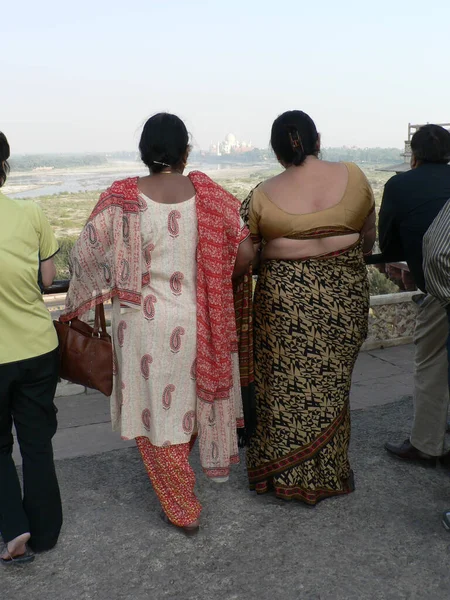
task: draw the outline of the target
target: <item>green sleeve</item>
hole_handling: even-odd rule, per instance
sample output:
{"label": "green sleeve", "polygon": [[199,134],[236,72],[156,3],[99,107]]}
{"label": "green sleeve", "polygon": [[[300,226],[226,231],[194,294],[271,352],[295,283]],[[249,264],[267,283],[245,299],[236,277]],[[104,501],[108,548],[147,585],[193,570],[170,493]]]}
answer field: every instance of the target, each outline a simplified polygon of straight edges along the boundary
{"label": "green sleeve", "polygon": [[40,261],[42,262],[51,258],[59,251],[59,245],[52,229],[48,221],[41,208],[37,204],[33,203],[33,208],[34,224],[39,240],[39,253]]}

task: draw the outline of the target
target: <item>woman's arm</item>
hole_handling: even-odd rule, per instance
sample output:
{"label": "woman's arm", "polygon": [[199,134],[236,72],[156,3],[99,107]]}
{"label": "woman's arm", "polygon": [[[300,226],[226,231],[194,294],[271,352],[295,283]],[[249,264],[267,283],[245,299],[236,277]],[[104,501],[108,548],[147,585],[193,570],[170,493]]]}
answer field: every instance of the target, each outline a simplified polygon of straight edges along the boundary
{"label": "woman's arm", "polygon": [[[244,224],[250,229],[252,242],[251,243],[253,256],[251,260],[252,266],[254,270],[258,269],[261,258],[261,247],[262,243],[258,228],[258,220],[253,208],[252,203],[254,193],[260,184],[258,184],[249,194],[246,199],[242,202],[241,207],[240,214]],[[250,255],[250,246],[247,244],[247,251]]]}
{"label": "woman's arm", "polygon": [[370,253],[372,251],[376,238],[376,216],[375,209],[373,209],[368,216],[365,222],[361,231],[361,234],[363,238],[363,253],[366,254]]}
{"label": "woman's arm", "polygon": [[40,267],[42,283],[43,287],[47,288],[51,286],[56,275],[56,268],[53,257],[42,262],[41,261]]}
{"label": "woman's arm", "polygon": [[255,253],[253,244],[249,235],[239,246],[234,267],[232,278],[234,279],[240,277],[244,275],[248,272],[249,268],[255,257]]}
{"label": "woman's arm", "polygon": [[38,221],[36,227],[39,237],[39,268],[41,279],[42,288],[50,287],[56,275],[56,268],[54,260],[54,256],[59,252],[59,245],[49,222],[38,205],[34,205],[33,208]]}
{"label": "woman's arm", "polygon": [[253,272],[257,272],[259,268],[261,262],[262,248],[262,244],[263,243],[259,242],[257,243],[253,243],[254,258],[253,259],[252,264]]}

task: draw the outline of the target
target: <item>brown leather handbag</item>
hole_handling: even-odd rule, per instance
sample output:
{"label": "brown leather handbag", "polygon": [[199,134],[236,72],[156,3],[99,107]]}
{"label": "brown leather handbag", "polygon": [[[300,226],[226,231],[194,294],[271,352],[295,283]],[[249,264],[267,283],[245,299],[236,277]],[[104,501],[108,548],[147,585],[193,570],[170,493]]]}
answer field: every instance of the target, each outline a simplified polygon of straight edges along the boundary
{"label": "brown leather handbag", "polygon": [[111,396],[113,384],[113,360],[111,336],[107,332],[104,308],[103,304],[98,304],[95,309],[94,328],[77,318],[69,322],[53,321],[59,340],[60,362],[60,377],[69,381],[101,392],[107,396]]}

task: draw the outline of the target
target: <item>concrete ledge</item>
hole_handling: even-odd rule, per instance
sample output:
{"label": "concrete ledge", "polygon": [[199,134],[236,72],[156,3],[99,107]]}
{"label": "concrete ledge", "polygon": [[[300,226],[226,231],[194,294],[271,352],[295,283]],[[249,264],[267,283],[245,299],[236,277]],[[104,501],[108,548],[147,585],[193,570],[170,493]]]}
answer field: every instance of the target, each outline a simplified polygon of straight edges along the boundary
{"label": "concrete ledge", "polygon": [[370,297],[370,307],[376,306],[396,304],[405,303],[411,302],[415,296],[419,296],[423,293],[416,291],[411,292],[401,292],[389,294],[379,295],[375,295]]}
{"label": "concrete ledge", "polygon": [[66,380],[61,379],[57,386],[55,397],[70,396],[78,395],[86,393],[86,389],[84,386],[75,384],[70,382]]}
{"label": "concrete ledge", "polygon": [[406,336],[402,337],[394,338],[390,339],[374,340],[369,340],[364,343],[361,349],[362,352],[371,350],[389,348],[402,345],[411,344],[413,341],[413,336]]}

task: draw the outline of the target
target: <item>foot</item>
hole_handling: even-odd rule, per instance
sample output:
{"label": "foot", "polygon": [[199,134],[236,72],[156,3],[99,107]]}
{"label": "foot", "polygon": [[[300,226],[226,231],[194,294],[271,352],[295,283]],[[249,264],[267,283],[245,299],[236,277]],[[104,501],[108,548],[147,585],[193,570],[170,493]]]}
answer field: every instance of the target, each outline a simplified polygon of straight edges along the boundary
{"label": "foot", "polygon": [[175,527],[187,536],[192,536],[196,535],[199,531],[199,526],[200,524],[198,519],[189,524],[185,526],[178,526],[172,522],[166,514],[162,511],[161,517],[164,522],[174,527]]}
{"label": "foot", "polygon": [[209,479],[215,483],[221,484],[229,481],[229,476],[224,476],[226,477],[214,477]]}
{"label": "foot", "polygon": [[33,558],[30,558],[35,556],[32,553],[28,551],[27,544],[30,538],[30,533],[27,532],[15,538],[7,543],[4,553],[0,556],[0,560],[5,563],[8,563],[16,561],[25,561],[25,556],[27,562]]}
{"label": "foot", "polygon": [[188,525],[182,528],[188,531],[193,531],[197,532],[199,529],[200,525],[200,521],[197,519]]}
{"label": "foot", "polygon": [[389,453],[397,458],[404,460],[417,461],[430,466],[436,466],[437,458],[422,452],[412,445],[409,439],[407,439],[400,445],[395,445],[387,442],[384,447]]}

